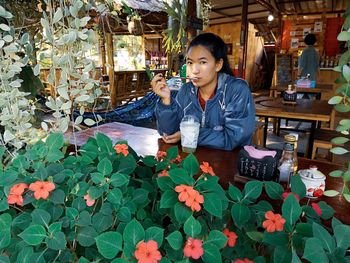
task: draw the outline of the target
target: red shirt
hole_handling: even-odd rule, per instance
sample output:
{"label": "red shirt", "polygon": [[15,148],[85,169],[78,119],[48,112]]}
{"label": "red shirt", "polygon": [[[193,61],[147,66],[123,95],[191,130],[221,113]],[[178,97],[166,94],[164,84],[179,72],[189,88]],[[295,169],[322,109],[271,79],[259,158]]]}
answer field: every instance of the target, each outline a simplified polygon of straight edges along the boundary
{"label": "red shirt", "polygon": [[[206,101],[205,101],[201,95],[201,94],[198,90],[198,100],[200,105],[203,110],[205,110]],[[211,99],[215,96],[216,90],[217,89],[215,89],[209,98],[210,99]]]}

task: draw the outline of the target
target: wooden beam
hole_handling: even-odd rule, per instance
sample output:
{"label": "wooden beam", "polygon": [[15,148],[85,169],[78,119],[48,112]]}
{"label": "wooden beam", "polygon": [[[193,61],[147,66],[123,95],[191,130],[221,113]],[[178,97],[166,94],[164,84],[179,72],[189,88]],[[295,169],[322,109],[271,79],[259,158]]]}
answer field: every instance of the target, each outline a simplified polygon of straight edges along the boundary
{"label": "wooden beam", "polygon": [[272,12],[276,11],[274,7],[268,2],[265,0],[256,0],[256,2],[268,10]]}
{"label": "wooden beam", "polygon": [[239,59],[238,68],[238,76],[242,78],[244,78],[245,73],[244,73],[246,61],[247,40],[248,38],[248,18],[247,20],[248,12],[248,0],[243,0],[242,7],[242,20],[241,24],[240,41]]}
{"label": "wooden beam", "polygon": [[[232,15],[228,15],[212,18],[209,20],[213,21],[211,20],[216,20],[225,18],[229,18],[240,17],[243,15],[241,14],[236,14]],[[248,13],[248,15],[263,13],[270,12],[267,10],[261,10],[259,11],[253,11]]]}
{"label": "wooden beam", "polygon": [[107,61],[108,65],[107,70],[109,78],[110,86],[110,90],[111,104],[112,108],[115,108],[117,105],[117,89],[116,84],[114,80],[114,61],[113,42],[113,35],[110,33],[106,33],[107,54]]}
{"label": "wooden beam", "polygon": [[102,75],[105,75],[107,71],[106,70],[106,57],[105,40],[105,35],[104,33],[101,35],[99,35],[99,44],[100,56],[100,60],[102,67]]}

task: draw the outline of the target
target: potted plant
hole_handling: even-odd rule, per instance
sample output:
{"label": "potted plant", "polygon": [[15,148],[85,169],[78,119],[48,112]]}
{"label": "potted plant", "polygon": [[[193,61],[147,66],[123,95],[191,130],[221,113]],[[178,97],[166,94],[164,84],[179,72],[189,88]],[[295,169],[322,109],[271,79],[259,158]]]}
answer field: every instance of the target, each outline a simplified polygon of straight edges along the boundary
{"label": "potted plant", "polygon": [[[299,176],[292,177],[290,193],[284,193],[282,186],[274,182],[250,181],[240,189],[231,184],[226,192],[218,183],[218,178],[208,162],[200,164],[192,154],[181,160],[176,146],[154,156],[139,157],[123,140],[113,145],[111,139],[102,134],[98,134],[86,142],[75,155],[67,154],[62,133],[49,135],[45,142],[41,141],[23,151],[12,162],[3,163],[0,172],[0,258],[2,262],[126,262],[220,262],[224,261],[243,262],[330,262],[347,262],[346,251],[350,245],[350,228],[333,217],[330,229],[322,225],[323,219],[331,219],[334,211],[324,202],[300,202],[307,192]],[[264,190],[265,198],[260,199]],[[1,148],[1,157],[5,151]]]}

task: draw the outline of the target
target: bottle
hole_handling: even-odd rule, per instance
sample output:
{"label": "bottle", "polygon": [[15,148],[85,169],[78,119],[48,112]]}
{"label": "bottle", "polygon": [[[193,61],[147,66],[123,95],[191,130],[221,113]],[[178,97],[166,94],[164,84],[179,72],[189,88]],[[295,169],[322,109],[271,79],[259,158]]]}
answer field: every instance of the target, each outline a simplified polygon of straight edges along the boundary
{"label": "bottle", "polygon": [[294,150],[293,158],[294,156],[293,163],[293,167],[294,175],[298,174],[297,173],[298,167],[298,154],[297,156],[298,148],[298,138],[299,134],[297,133],[290,133],[288,134],[295,137]]}
{"label": "bottle", "polygon": [[294,151],[295,137],[291,135],[285,135],[284,140],[284,144],[283,153],[279,163],[278,169],[279,173],[279,182],[282,183],[287,183],[289,186],[290,178],[294,173],[293,163],[294,161]]}

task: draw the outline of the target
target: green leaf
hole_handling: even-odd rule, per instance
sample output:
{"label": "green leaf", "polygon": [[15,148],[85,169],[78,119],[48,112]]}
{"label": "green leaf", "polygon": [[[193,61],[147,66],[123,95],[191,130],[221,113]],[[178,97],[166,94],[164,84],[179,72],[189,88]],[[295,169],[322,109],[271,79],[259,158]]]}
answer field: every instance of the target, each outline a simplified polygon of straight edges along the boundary
{"label": "green leaf", "polygon": [[89,174],[91,175],[91,179],[96,185],[101,184],[105,182],[105,178],[104,175],[98,172],[93,173]]}
{"label": "green leaf", "polygon": [[167,151],[167,159],[170,160],[177,158],[178,154],[179,154],[178,151],[178,147],[176,146],[174,146],[172,147],[168,149],[167,149],[166,153]]}
{"label": "green leaf", "polygon": [[18,172],[9,169],[5,171],[2,171],[2,169],[0,169],[0,186],[8,186],[12,184],[17,178],[18,176]]}
{"label": "green leaf", "polygon": [[266,181],[265,183],[264,181],[265,187],[265,189],[268,196],[272,199],[277,200],[282,198],[282,195],[284,191],[283,186],[278,183],[271,181]]}
{"label": "green leaf", "polygon": [[336,170],[332,171],[329,175],[333,177],[341,177],[343,175],[343,171],[339,170]]}
{"label": "green leaf", "polygon": [[124,259],[120,258],[116,258],[118,259],[114,259],[111,263],[128,263],[128,261]]}
{"label": "green leaf", "polygon": [[62,222],[55,222],[53,223],[49,226],[48,231],[50,234],[54,234],[53,233],[61,231],[62,226]]}
{"label": "green leaf", "polygon": [[1,255],[0,256],[0,263],[10,263],[10,261],[8,257],[9,256]]}
{"label": "green leaf", "polygon": [[254,241],[261,243],[263,240],[263,233],[261,232],[256,231],[252,231],[250,232],[246,232],[247,236]]}
{"label": "green leaf", "polygon": [[348,142],[349,140],[348,138],[344,137],[336,137],[332,139],[331,142],[331,143],[336,144],[340,144],[338,145],[343,144],[344,144]]}
{"label": "green leaf", "polygon": [[[15,228],[17,228],[23,231],[23,230],[27,228],[31,222],[31,217],[30,213],[25,212],[21,212],[23,213],[17,215],[17,217],[15,217],[12,223],[12,227]],[[1,220],[1,215],[0,217],[0,229],[5,229],[2,227]],[[10,226],[10,225],[11,224],[7,225]]]}
{"label": "green leaf", "polygon": [[161,195],[160,206],[162,208],[170,208],[174,206],[177,202],[178,200],[178,196],[176,192],[173,191],[175,190],[167,190]]}
{"label": "green leaf", "polygon": [[141,224],[135,219],[132,220],[132,221],[127,224],[124,230],[123,234],[123,238],[124,242],[132,244],[135,246],[136,246],[139,241],[144,240],[145,236],[145,232]]}
{"label": "green leaf", "polygon": [[249,220],[250,216],[250,211],[248,207],[244,205],[240,204],[235,204],[232,206],[231,213],[232,217],[234,222],[236,226],[240,228]]}
{"label": "green leaf", "polygon": [[318,204],[322,212],[321,217],[322,219],[327,220],[333,217],[335,212],[334,209],[325,202],[324,201],[320,201],[319,203],[318,201]]}
{"label": "green leaf", "polygon": [[10,214],[6,213],[0,215],[0,230],[10,230],[11,228],[12,218]]}
{"label": "green leaf", "polygon": [[89,212],[85,210],[83,210],[79,215],[79,217],[77,221],[76,220],[76,225],[78,226],[82,226],[82,227],[91,225],[91,216]]}
{"label": "green leaf", "polygon": [[111,155],[114,151],[112,141],[109,137],[101,133],[97,133],[95,136],[98,147],[101,152],[105,152]]}
{"label": "green leaf", "polygon": [[298,202],[293,194],[289,194],[283,203],[282,208],[282,215],[283,217],[286,221],[286,223],[292,226],[293,226],[298,219],[301,214],[302,210],[299,203]]}
{"label": "green leaf", "polygon": [[124,174],[118,173],[113,173],[111,177],[109,182],[115,187],[120,187],[128,184],[129,182],[129,176]]}
{"label": "green leaf", "polygon": [[244,198],[247,199],[251,199],[255,200],[256,199],[260,196],[262,192],[262,188],[263,184],[261,181],[250,181],[246,183],[244,187]]}
{"label": "green leaf", "polygon": [[342,147],[335,147],[333,148],[329,151],[335,154],[340,155],[345,154],[349,152],[348,150]]}
{"label": "green leaf", "polygon": [[149,227],[145,232],[145,241],[153,240],[157,242],[158,246],[158,249],[162,245],[164,237],[164,229],[163,229],[159,227]]}
{"label": "green leaf", "polygon": [[305,245],[303,258],[313,263],[329,262],[328,258],[325,252],[322,247],[321,241],[317,238],[314,237],[312,238],[307,239]]}
{"label": "green leaf", "polygon": [[174,190],[175,189],[175,185],[174,183],[169,176],[162,176],[157,178],[157,183],[159,187],[162,191],[170,190]]}
{"label": "green leaf", "polygon": [[148,197],[149,191],[143,188],[137,188],[139,189],[135,189],[133,193],[133,198],[132,200],[135,204],[140,205],[147,203],[148,199],[149,201]]}
{"label": "green leaf", "polygon": [[113,204],[119,205],[121,202],[123,195],[120,189],[116,188],[112,190],[108,193],[107,198],[108,201]]}
{"label": "green leaf", "polygon": [[183,204],[178,202],[175,204],[174,211],[176,220],[180,223],[178,224],[183,224],[192,214],[192,210]]}
{"label": "green leaf", "polygon": [[85,247],[89,247],[93,245],[95,243],[95,239],[98,235],[98,234],[94,228],[90,226],[85,226],[87,227],[83,227],[78,230],[77,239],[77,240],[81,246]]}
{"label": "green leaf", "polygon": [[58,161],[64,157],[64,155],[60,150],[56,149],[53,149],[49,150],[49,151],[45,157],[46,161],[50,162],[54,162]]}
{"label": "green leaf", "polygon": [[322,194],[329,197],[334,197],[338,195],[340,193],[338,191],[334,190],[327,190]]}
{"label": "green leaf", "polygon": [[33,254],[33,248],[31,247],[23,247],[20,251],[17,256],[17,261],[15,262],[28,263],[32,263],[31,258]]}
{"label": "green leaf", "polygon": [[190,176],[192,176],[198,173],[199,171],[199,165],[198,161],[195,156],[191,153],[185,158],[183,162],[183,166],[187,171]]}
{"label": "green leaf", "polygon": [[272,233],[265,231],[264,234],[263,242],[270,245],[275,246],[284,246],[288,244],[288,237],[287,233],[281,231],[277,231]]}
{"label": "green leaf", "polygon": [[97,169],[101,174],[105,176],[111,174],[113,170],[112,165],[112,164],[109,159],[105,157],[106,158],[103,158],[99,163],[98,162]]}
{"label": "green leaf", "polygon": [[49,147],[49,151],[51,151],[53,149],[59,149],[63,147],[64,143],[64,138],[62,133],[51,133],[47,138],[45,144]]}
{"label": "green leaf", "polygon": [[60,189],[57,189],[53,191],[49,198],[52,202],[52,203],[57,204],[64,204],[65,200],[65,195],[64,191]]}
{"label": "green leaf", "polygon": [[43,226],[39,225],[31,225],[17,236],[21,237],[27,244],[32,245],[39,245],[46,236],[46,232]]}
{"label": "green leaf", "polygon": [[65,238],[65,234],[63,232],[59,231],[54,233],[48,237],[47,236],[46,241],[48,248],[55,250],[63,250],[66,248],[66,244],[67,242]]}
{"label": "green leaf", "polygon": [[103,189],[101,188],[99,188],[95,186],[91,186],[88,191],[88,196],[89,194],[90,198],[95,200],[102,196],[103,192]]}
{"label": "green leaf", "polygon": [[195,237],[200,234],[200,233],[202,229],[200,222],[198,221],[191,215],[187,220],[184,225],[184,230],[185,234],[191,237]]}
{"label": "green leaf", "polygon": [[176,168],[169,171],[169,175],[172,181],[177,185],[183,184],[192,186],[194,183],[195,182],[193,178],[189,176],[186,170],[182,168]]}
{"label": "green leaf", "polygon": [[152,167],[156,165],[157,163],[157,161],[154,156],[145,156],[147,157],[141,158],[141,159],[144,164],[149,167]]}
{"label": "green leaf", "polygon": [[117,232],[113,232],[109,231],[111,232],[105,232],[95,238],[97,247],[100,254],[104,257],[108,259],[111,259],[115,257],[122,249],[122,235]]}
{"label": "green leaf", "polygon": [[328,100],[328,104],[333,105],[339,104],[342,100],[343,98],[340,96],[333,96],[332,98]]}
{"label": "green leaf", "polygon": [[291,182],[291,188],[292,192],[298,194],[299,198],[301,199],[305,197],[306,193],[306,189],[305,185],[302,181],[300,175],[294,175],[296,176],[292,176],[290,180]]}
{"label": "green leaf", "polygon": [[222,262],[222,258],[219,250],[216,246],[210,243],[205,243],[203,246],[204,253],[202,256],[203,261],[207,263],[220,263]]}
{"label": "green leaf", "polygon": [[229,192],[228,190],[229,195],[233,201],[237,201],[237,202],[241,200],[243,196],[241,192],[237,187],[230,184],[229,187]]}
{"label": "green leaf", "polygon": [[70,219],[74,219],[79,215],[79,211],[77,209],[70,207],[66,207],[66,214]]}
{"label": "green leaf", "polygon": [[105,231],[111,227],[113,223],[113,219],[112,215],[104,215],[103,213],[99,212],[92,217],[92,224],[95,229],[98,233]]}
{"label": "green leaf", "polygon": [[203,205],[205,210],[212,215],[217,217],[222,218],[222,203],[220,199],[218,198],[216,194],[212,193],[205,193],[207,194],[203,194],[204,198],[204,202]]}
{"label": "green leaf", "polygon": [[49,226],[49,224],[51,219],[51,215],[46,211],[42,209],[36,208],[38,209],[33,210],[31,214],[32,219],[32,223],[35,224],[41,225],[46,227],[47,229]]}
{"label": "green leaf", "polygon": [[[348,65],[344,65],[343,68],[342,72],[344,77],[347,81],[348,83],[350,80],[350,69]],[[349,37],[348,40],[350,39]]]}
{"label": "green leaf", "polygon": [[344,31],[342,31],[338,34],[337,39],[339,41],[349,41],[350,39],[350,32]]}
{"label": "green leaf", "polygon": [[344,249],[348,249],[350,246],[350,227],[346,225],[337,225],[334,229],[334,235],[337,243],[337,247],[343,248]]}
{"label": "green leaf", "polygon": [[166,239],[170,245],[174,250],[179,250],[183,245],[183,239],[182,234],[178,231],[174,231],[166,237]]}
{"label": "green leaf", "polygon": [[127,207],[122,207],[119,211],[117,215],[117,217],[120,221],[125,222],[129,222],[131,219],[131,213],[129,208]]}
{"label": "green leaf", "polygon": [[274,252],[274,262],[285,263],[290,263],[292,258],[292,254],[291,252],[287,247],[283,247],[279,246],[278,248],[277,246]]}
{"label": "green leaf", "polygon": [[11,241],[11,233],[9,229],[4,230],[0,229],[0,249],[6,248],[6,247],[10,245]]}
{"label": "green leaf", "polygon": [[121,157],[118,169],[118,173],[130,174],[134,171],[137,166],[136,162],[134,158],[131,154],[130,154],[125,157]]}
{"label": "green leaf", "polygon": [[302,235],[303,236],[309,237],[313,237],[312,226],[310,223],[298,223],[296,226],[296,232]]}
{"label": "green leaf", "polygon": [[294,250],[292,253],[292,259],[291,263],[302,263],[302,262]]}
{"label": "green leaf", "polygon": [[219,249],[223,248],[225,246],[228,239],[223,233],[223,232],[217,230],[213,230],[209,232],[208,240],[205,242],[213,244]]}
{"label": "green leaf", "polygon": [[324,248],[330,253],[332,253],[336,247],[334,238],[329,234],[329,232],[320,225],[314,222],[313,225],[313,233],[314,237],[319,239],[323,248]]}

